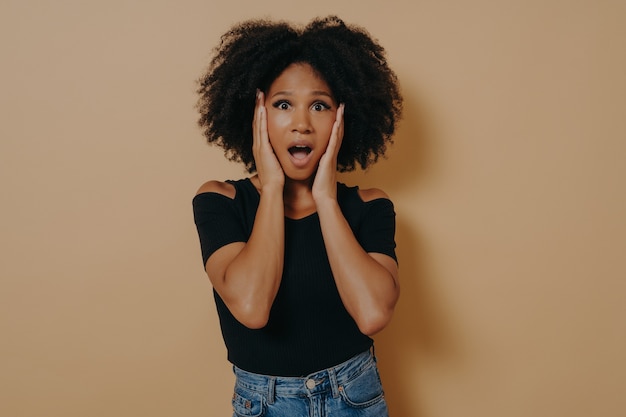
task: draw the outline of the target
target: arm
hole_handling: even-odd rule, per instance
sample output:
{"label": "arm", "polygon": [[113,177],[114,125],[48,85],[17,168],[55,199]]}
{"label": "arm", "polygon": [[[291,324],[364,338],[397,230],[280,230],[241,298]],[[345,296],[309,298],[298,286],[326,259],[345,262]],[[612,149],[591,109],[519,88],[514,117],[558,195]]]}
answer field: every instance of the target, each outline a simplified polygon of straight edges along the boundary
{"label": "arm", "polygon": [[[262,328],[267,322],[272,305],[281,281],[284,258],[284,212],[283,197],[284,175],[269,143],[265,110],[260,93],[255,111],[254,124],[253,150],[257,167],[258,177],[261,186],[260,201],[251,235],[246,243],[238,242],[224,246],[211,255],[206,264],[206,270],[214,288],[223,300],[235,318],[249,328]],[[209,183],[204,186],[220,188],[216,183]]]}
{"label": "arm", "polygon": [[[313,185],[313,194],[316,204],[327,253],[340,296],[347,310],[354,319],[362,333],[372,335],[383,329],[391,319],[399,294],[398,266],[391,257],[382,254],[365,252],[355,237],[338,204],[336,194],[336,160],[343,133],[343,107],[340,107],[326,153],[320,161],[320,166]],[[378,190],[368,190],[361,193],[365,200],[377,198],[386,198],[385,194]]]}
{"label": "arm", "polygon": [[375,253],[367,253],[360,245],[343,215],[336,200],[328,200],[318,205],[318,214],[328,256],[338,290],[345,307],[354,319],[362,333],[372,335],[383,329],[391,319],[399,294],[398,268],[395,260],[386,255]]}

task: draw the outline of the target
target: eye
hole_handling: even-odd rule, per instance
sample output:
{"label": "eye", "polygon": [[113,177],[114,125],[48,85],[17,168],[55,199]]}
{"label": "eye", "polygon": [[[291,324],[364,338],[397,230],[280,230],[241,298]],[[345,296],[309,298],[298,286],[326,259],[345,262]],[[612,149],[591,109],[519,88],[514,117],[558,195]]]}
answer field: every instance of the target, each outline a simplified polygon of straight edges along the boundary
{"label": "eye", "polygon": [[273,107],[278,109],[281,110],[287,110],[290,108],[290,104],[288,101],[284,100],[280,100],[274,103],[273,102]]}
{"label": "eye", "polygon": [[325,110],[329,110],[331,107],[327,104],[321,101],[320,101],[318,102],[317,102],[312,105],[312,109],[317,112],[320,112]]}

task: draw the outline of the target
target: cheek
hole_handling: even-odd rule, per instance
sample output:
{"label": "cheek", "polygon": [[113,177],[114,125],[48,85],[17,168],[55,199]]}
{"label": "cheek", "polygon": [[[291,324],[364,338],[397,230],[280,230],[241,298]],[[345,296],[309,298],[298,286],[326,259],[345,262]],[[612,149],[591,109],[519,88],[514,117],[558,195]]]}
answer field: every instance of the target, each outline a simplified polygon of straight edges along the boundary
{"label": "cheek", "polygon": [[275,136],[275,137],[279,135],[281,131],[284,131],[287,126],[288,126],[289,122],[284,115],[278,114],[272,112],[268,112],[267,119],[267,125],[268,133],[270,137]]}
{"label": "cheek", "polygon": [[331,134],[335,119],[333,118],[328,118],[325,120],[319,125],[318,130],[325,141],[328,142]]}
{"label": "cheek", "polygon": [[268,117],[267,124],[267,131],[270,144],[274,150],[275,150],[281,147],[281,143],[284,141],[281,139],[285,137],[284,128],[278,121],[276,118]]}

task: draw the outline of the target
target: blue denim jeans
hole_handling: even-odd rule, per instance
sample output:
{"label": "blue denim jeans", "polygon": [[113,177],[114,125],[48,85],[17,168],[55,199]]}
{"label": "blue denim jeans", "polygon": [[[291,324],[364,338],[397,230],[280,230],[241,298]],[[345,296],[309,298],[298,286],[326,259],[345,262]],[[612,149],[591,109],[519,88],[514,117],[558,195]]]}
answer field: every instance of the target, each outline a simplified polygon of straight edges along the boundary
{"label": "blue denim jeans", "polygon": [[368,350],[335,367],[320,371],[304,377],[276,377],[249,373],[234,366],[234,372],[236,377],[235,390],[232,401],[234,413],[233,417],[347,417],[355,416],[364,417],[388,417],[388,411],[383,392],[374,354]]}

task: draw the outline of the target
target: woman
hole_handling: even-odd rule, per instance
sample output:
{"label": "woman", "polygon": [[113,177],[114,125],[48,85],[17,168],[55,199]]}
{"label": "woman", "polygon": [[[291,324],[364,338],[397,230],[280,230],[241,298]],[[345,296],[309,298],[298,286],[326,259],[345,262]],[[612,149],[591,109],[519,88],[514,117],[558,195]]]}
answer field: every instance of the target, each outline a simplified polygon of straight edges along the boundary
{"label": "woman", "polygon": [[210,181],[202,185],[192,203],[201,245],[205,269],[212,284],[223,336],[236,377],[233,405],[235,416],[384,416],[388,414],[370,337],[389,324],[399,293],[398,270],[395,252],[395,215],[392,203],[382,190],[353,188],[337,182],[336,173],[355,169],[357,163],[364,169],[384,154],[401,113],[402,100],[394,73],[387,66],[383,48],[362,28],[350,26],[333,16],[314,20],[303,29],[281,22],[254,20],[240,23],[224,34],[205,75],[200,79],[199,122],[208,141],[224,148],[227,158],[243,163],[252,177],[234,181]]}

